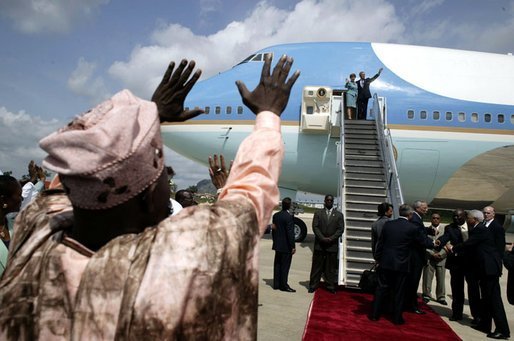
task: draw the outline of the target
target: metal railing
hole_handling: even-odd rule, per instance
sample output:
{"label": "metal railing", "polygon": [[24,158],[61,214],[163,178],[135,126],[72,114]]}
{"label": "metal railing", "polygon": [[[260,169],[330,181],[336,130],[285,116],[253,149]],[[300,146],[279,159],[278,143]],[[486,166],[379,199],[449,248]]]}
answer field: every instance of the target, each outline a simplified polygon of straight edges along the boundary
{"label": "metal railing", "polygon": [[394,217],[398,218],[398,209],[400,205],[404,203],[400,182],[397,169],[392,140],[389,128],[388,129],[384,122],[384,107],[379,103],[381,102],[376,94],[374,94],[373,99],[374,99],[372,111],[376,121],[376,127],[378,140],[380,141],[380,148],[382,157],[384,161],[385,175],[387,187],[387,195],[390,202],[394,207]]}

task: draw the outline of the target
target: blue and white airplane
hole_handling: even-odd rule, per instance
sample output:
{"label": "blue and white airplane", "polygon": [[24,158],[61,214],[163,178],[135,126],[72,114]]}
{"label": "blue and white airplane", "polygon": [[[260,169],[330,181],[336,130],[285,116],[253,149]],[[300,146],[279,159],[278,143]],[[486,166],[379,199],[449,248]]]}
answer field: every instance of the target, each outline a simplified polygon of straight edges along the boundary
{"label": "blue and white airplane", "polygon": [[187,98],[186,106],[204,108],[207,114],[181,124],[163,125],[162,131],[165,144],[177,152],[191,159],[206,164],[209,154],[224,154],[227,159],[234,157],[240,142],[253,130],[255,116],[243,105],[235,84],[235,80],[243,80],[250,90],[258,83],[265,54],[272,54],[275,63],[283,53],[294,58],[293,68],[301,71],[300,77],[293,87],[289,103],[282,116],[282,132],[286,150],[279,186],[283,193],[290,196],[297,191],[320,193],[337,193],[338,182],[337,147],[338,136],[332,136],[330,132],[313,134],[302,129],[302,104],[305,86],[344,90],[344,84],[350,73],[358,73],[362,70],[370,77],[383,67],[382,75],[371,84],[371,90],[383,99],[385,122],[390,131],[397,154],[397,165],[405,202],[422,199],[439,208],[479,208],[491,204],[510,221],[514,208],[514,56],[438,48],[378,43],[357,43],[327,42],[277,45],[260,50],[229,70],[197,83]]}

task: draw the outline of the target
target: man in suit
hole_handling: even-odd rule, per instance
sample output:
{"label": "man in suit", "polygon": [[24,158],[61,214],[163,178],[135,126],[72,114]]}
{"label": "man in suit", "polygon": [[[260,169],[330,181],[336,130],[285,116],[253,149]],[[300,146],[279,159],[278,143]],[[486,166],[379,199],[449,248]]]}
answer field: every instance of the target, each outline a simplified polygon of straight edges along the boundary
{"label": "man in suit", "polygon": [[[452,294],[452,312],[451,321],[458,321],[463,319],[464,293],[464,282],[466,281],[467,285],[469,306],[473,319],[472,324],[477,325],[480,321],[480,294],[477,276],[473,270],[472,255],[463,252],[451,253],[447,254],[446,264],[446,268],[449,269],[451,278],[450,283]],[[466,214],[464,210],[459,208],[453,211],[452,218],[452,223],[446,226],[443,236],[438,238],[442,247],[448,244],[457,245],[467,241],[469,236],[468,227],[466,223]]]}
{"label": "man in suit", "polygon": [[[426,303],[432,299],[431,294],[433,278],[435,274],[436,282],[436,301],[443,305],[447,305],[445,289],[445,277],[446,271],[445,267],[446,259],[446,254],[445,250],[435,251],[431,249],[426,249],[426,254],[428,261],[423,270],[423,279],[422,283],[423,299]],[[440,222],[441,217],[439,213],[434,212],[431,217],[431,225],[428,229],[433,232],[428,233],[431,238],[435,240],[444,234],[444,229]]]}
{"label": "man in suit", "polygon": [[505,230],[502,225],[495,220],[495,210],[493,206],[488,206],[483,209],[484,219],[484,224],[493,235],[495,244],[498,252],[501,255],[503,255],[505,251]]}
{"label": "man in suit", "polygon": [[357,106],[358,112],[357,119],[362,120],[366,120],[368,102],[371,97],[371,93],[369,88],[371,82],[372,82],[379,77],[383,69],[384,68],[380,68],[377,74],[370,78],[366,78],[364,70],[359,73],[360,78],[357,82],[358,91],[357,100]]}
{"label": "man in suit", "polygon": [[282,210],[274,214],[272,219],[273,225],[272,235],[273,243],[272,249],[275,250],[274,267],[274,273],[273,286],[275,290],[279,290],[287,292],[297,292],[288,285],[288,275],[291,264],[292,257],[296,250],[295,247],[294,224],[293,216],[288,212],[291,207],[291,199],[287,197],[282,200]]}
{"label": "man in suit", "polygon": [[420,233],[416,227],[408,221],[413,212],[411,206],[407,205],[401,205],[399,209],[400,218],[386,222],[384,226],[376,248],[376,257],[378,265],[378,286],[375,293],[375,299],[373,305],[372,312],[368,319],[375,321],[379,319],[386,297],[390,294],[393,299],[393,324],[403,324],[404,322],[402,315],[405,296],[404,292],[407,276],[412,267],[411,256],[414,247],[421,246],[424,248],[434,248],[434,241]]}
{"label": "man in suit", "polygon": [[374,258],[375,256],[376,245],[380,236],[383,226],[386,222],[390,220],[393,214],[393,205],[384,201],[377,206],[377,214],[379,217],[371,226],[372,247],[372,251]]}
{"label": "man in suit", "polygon": [[315,211],[312,225],[315,237],[314,249],[313,253],[312,264],[310,275],[309,292],[312,293],[318,288],[322,274],[326,280],[325,287],[329,292],[334,293],[337,286],[337,277],[338,261],[337,257],[338,249],[338,240],[344,231],[344,218],[342,213],[336,210],[333,206],[333,195],[326,195],[324,201],[324,208]]}
{"label": "man in suit", "polygon": [[[426,313],[418,308],[418,296],[417,292],[423,269],[427,262],[425,252],[425,248],[420,244],[413,246],[412,256],[410,260],[412,264],[411,270],[407,278],[405,294],[406,294],[405,303],[405,310],[413,312],[417,314],[424,314]],[[427,229],[424,225],[422,218],[428,210],[428,206],[426,202],[421,200],[416,200],[413,205],[414,212],[411,216],[410,221],[416,227],[418,232],[423,238],[427,238]]]}
{"label": "man in suit", "polygon": [[[482,296],[481,313],[481,321],[479,325],[473,328],[487,333],[487,337],[497,339],[508,339],[510,336],[510,331],[507,320],[501,296],[499,280],[502,270],[502,255],[498,251],[494,236],[483,223],[483,213],[477,210],[473,210],[467,213],[467,223],[470,231],[468,240],[458,245],[447,244],[446,249],[454,253],[458,253],[463,250],[469,254],[474,256],[469,260],[472,261],[479,277],[480,289]],[[494,320],[496,330],[491,333],[492,320]]]}

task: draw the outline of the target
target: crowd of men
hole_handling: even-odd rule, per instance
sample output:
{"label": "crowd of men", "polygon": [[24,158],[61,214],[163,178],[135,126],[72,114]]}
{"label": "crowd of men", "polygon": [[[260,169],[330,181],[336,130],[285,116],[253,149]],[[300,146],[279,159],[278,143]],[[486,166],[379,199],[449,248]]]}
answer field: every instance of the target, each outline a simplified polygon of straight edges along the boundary
{"label": "crowd of men", "polygon": [[[432,213],[430,226],[425,227],[423,217],[428,211],[427,202],[417,201],[411,206],[402,204],[399,208],[399,218],[394,220],[386,213],[391,206],[385,202],[378,206],[379,219],[372,225],[373,254],[378,266],[378,283],[370,319],[376,322],[384,312],[391,312],[393,324],[405,324],[402,314],[406,310],[419,314],[426,313],[419,308],[417,290],[423,272],[422,298],[426,302],[433,300],[431,290],[434,273],[436,278],[436,302],[447,306],[445,288],[445,268],[449,270],[452,295],[452,321],[463,320],[464,295],[464,285],[466,281],[469,305],[472,317],[471,326],[475,329],[485,333],[487,337],[495,339],[509,339],[510,331],[502,300],[499,279],[502,274],[503,266],[502,260],[512,256],[512,245],[506,247],[504,228],[495,219],[494,207],[488,206],[481,211],[456,209],[452,215],[452,223],[443,228],[440,223],[441,215],[436,212]],[[513,282],[509,270],[508,293],[512,291]],[[510,304],[514,304],[510,298],[513,294],[508,294]],[[491,330],[493,320],[495,329]]]}

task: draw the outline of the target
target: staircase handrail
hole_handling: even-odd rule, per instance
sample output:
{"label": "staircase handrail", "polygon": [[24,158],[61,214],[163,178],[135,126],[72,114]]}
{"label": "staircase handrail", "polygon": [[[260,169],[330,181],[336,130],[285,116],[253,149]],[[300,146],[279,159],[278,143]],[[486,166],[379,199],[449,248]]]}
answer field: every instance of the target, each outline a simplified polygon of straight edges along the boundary
{"label": "staircase handrail", "polygon": [[387,193],[388,199],[395,209],[394,212],[395,219],[399,215],[397,214],[399,206],[404,203],[398,172],[396,165],[396,163],[390,129],[385,125],[383,115],[383,109],[379,104],[379,100],[377,94],[374,94],[373,99],[374,99],[372,111],[375,117],[377,134],[378,140],[381,146],[381,154],[385,164],[386,174]]}

